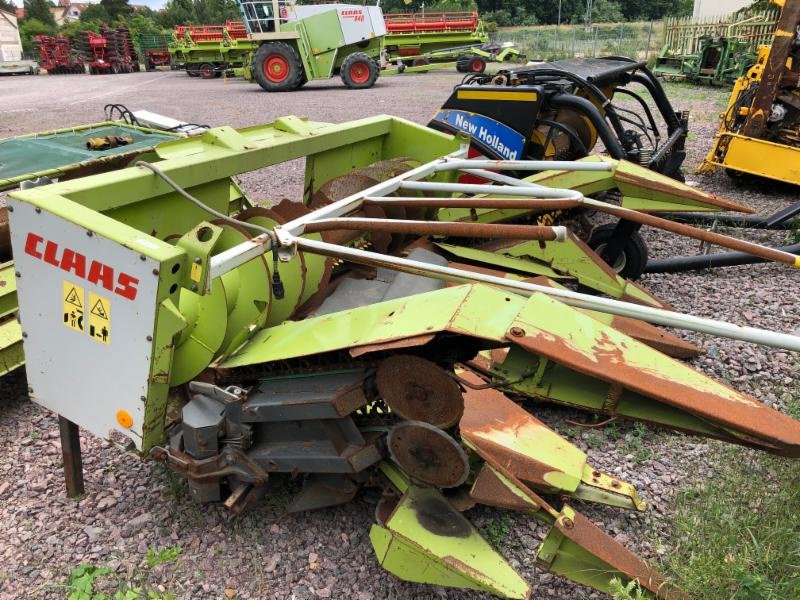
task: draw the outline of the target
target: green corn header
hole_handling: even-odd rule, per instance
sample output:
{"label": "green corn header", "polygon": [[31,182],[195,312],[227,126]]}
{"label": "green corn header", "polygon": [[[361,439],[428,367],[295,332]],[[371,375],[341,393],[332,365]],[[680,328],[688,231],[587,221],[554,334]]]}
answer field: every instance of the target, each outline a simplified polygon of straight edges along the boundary
{"label": "green corn header", "polygon": [[[645,289],[622,279],[561,224],[552,225],[553,201],[579,215],[584,194],[615,189],[629,215],[681,208],[706,211],[737,206],[622,161],[592,159],[571,163],[467,161],[465,140],[382,115],[335,126],[290,117],[247,129],[215,128],[198,137],[159,144],[150,162],[108,173],[12,193],[9,216],[31,399],[96,435],[125,441],[143,456],[161,460],[188,480],[192,495],[200,502],[221,502],[237,513],[259,499],[270,476],[302,475],[304,488],[291,502],[290,511],[318,509],[350,501],[367,485],[382,491],[370,537],[379,564],[408,581],[485,591],[504,598],[529,598],[532,588],[469,522],[469,508],[479,504],[520,511],[550,527],[535,557],[538,567],[606,592],[612,579],[635,580],[654,597],[684,598],[658,573],[575,510],[573,499],[610,505],[610,510],[646,510],[646,504],[632,485],[593,467],[584,453],[536,418],[534,401],[544,400],[613,417],[628,418],[794,457],[800,455],[800,423],[696,371],[674,358],[695,355],[698,348],[656,327],[657,323],[799,350],[799,338],[675,313]],[[232,179],[234,175],[305,157],[304,197],[294,202],[247,197]],[[496,181],[495,186],[462,182],[466,174]],[[579,283],[597,296],[571,291]]]}

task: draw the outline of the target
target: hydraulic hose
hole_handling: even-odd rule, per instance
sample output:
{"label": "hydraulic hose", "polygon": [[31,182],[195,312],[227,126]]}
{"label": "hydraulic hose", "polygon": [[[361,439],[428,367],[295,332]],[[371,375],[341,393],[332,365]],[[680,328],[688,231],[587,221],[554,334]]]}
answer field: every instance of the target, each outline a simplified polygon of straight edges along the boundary
{"label": "hydraulic hose", "polygon": [[580,96],[576,96],[556,94],[550,98],[550,104],[555,108],[567,108],[575,110],[587,117],[591,122],[612,158],[617,159],[626,159],[627,155],[617,138],[613,137],[605,120],[592,102]]}
{"label": "hydraulic hose", "polygon": [[[725,252],[721,253],[691,256],[676,257],[648,262],[644,273],[676,273],[688,271],[769,262],[768,260],[742,252]],[[800,243],[781,247],[775,249],[785,252],[800,255]]]}

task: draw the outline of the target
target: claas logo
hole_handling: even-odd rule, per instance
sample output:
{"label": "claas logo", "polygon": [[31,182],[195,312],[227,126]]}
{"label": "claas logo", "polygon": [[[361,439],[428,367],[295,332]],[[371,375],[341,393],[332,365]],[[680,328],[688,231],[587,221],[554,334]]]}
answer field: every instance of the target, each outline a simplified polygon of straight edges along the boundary
{"label": "claas logo", "polygon": [[129,300],[134,300],[137,294],[137,287],[139,279],[125,272],[117,271],[112,267],[96,260],[90,260],[83,254],[67,247],[62,247],[57,243],[31,232],[27,236],[24,250],[26,254],[67,272],[96,285],[100,285],[107,290]]}
{"label": "claas logo", "polygon": [[355,22],[365,22],[365,15],[363,10],[359,9],[347,9],[341,11],[342,18],[351,20]]}

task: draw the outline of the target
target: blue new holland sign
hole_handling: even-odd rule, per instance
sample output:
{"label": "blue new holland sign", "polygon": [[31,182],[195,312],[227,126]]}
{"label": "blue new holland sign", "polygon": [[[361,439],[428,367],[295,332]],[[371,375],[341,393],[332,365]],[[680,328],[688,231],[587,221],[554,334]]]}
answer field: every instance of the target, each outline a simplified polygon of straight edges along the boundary
{"label": "blue new holland sign", "polygon": [[521,134],[506,125],[487,117],[466,111],[445,109],[440,111],[434,118],[435,120],[449,125],[468,134],[474,139],[494,151],[505,160],[517,160],[522,158],[526,140]]}

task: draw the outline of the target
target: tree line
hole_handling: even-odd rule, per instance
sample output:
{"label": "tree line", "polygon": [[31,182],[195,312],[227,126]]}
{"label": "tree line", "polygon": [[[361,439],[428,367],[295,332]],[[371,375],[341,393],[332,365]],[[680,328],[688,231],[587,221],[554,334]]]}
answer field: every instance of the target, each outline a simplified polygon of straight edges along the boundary
{"label": "tree line", "polygon": [[[54,6],[50,0],[24,0],[25,17],[19,25],[24,50],[31,51],[33,38],[37,35],[53,35],[57,33],[74,35],[84,30],[98,30],[102,24],[127,26],[134,35],[141,33],[158,33],[180,24],[220,24],[228,20],[241,19],[235,0],[167,0],[163,9],[156,11],[147,8],[133,9],[128,0],[103,0],[86,8],[78,21],[57,26],[49,7]],[[588,20],[587,0],[442,0],[438,2],[429,0],[382,0],[381,5],[385,13],[420,11],[466,11],[477,10],[490,27],[500,27],[563,23],[582,24]],[[691,15],[693,0],[592,0],[591,22],[613,22],[662,19],[666,16]],[[0,8],[13,13],[16,6],[9,0],[0,0]]]}
{"label": "tree line", "polygon": [[[55,5],[48,0],[24,0],[25,16],[20,23],[20,34],[25,52],[31,52],[34,48],[33,39],[38,35],[52,35],[59,34],[73,36],[85,30],[98,31],[102,25],[117,26],[121,25],[126,26],[134,37],[141,33],[159,33],[180,24],[221,24],[228,20],[237,20],[241,18],[235,0],[168,0],[164,8],[158,12],[146,7],[134,9],[128,0],[101,0],[96,4],[90,4],[82,13],[78,21],[72,21],[58,26],[50,10]],[[6,10],[13,13],[16,7],[10,0],[0,0],[0,10]]]}
{"label": "tree line", "polygon": [[[426,11],[445,11],[478,10],[485,21],[492,22],[501,27],[525,25],[555,24],[559,22],[576,24],[587,22],[587,0],[449,0],[438,2],[419,0],[385,0],[380,3],[385,12],[403,12],[411,10],[418,11],[424,7]],[[681,16],[691,14],[694,0],[592,0],[591,22],[613,22],[663,19],[666,16]]]}

